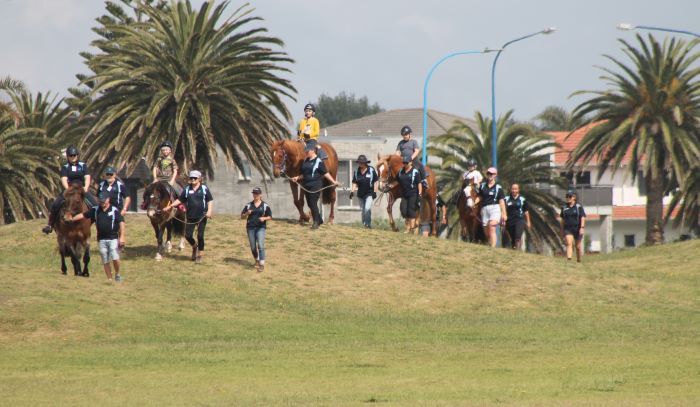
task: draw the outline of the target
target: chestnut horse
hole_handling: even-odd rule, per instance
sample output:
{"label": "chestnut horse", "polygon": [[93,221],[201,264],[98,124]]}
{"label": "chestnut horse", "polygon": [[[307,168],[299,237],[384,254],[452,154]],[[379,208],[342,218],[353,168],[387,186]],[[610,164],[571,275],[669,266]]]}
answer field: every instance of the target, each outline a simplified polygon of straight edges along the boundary
{"label": "chestnut horse", "polygon": [[[173,231],[180,238],[180,242],[178,248],[180,251],[184,249],[184,225],[186,221],[186,215],[177,208],[172,208],[166,212],[162,209],[176,199],[175,192],[173,188],[165,181],[156,181],[147,187],[144,193],[144,201],[147,208],[147,215],[150,220],[156,236],[158,247],[155,259],[160,261],[164,252],[170,253],[172,248],[171,240]],[[163,235],[167,230],[167,237],[165,243],[163,241]]]}
{"label": "chestnut horse", "polygon": [[[58,248],[61,258],[61,270],[63,275],[67,274],[67,269],[65,261],[65,257],[70,257],[74,270],[75,276],[89,277],[88,265],[90,260],[90,253],[89,240],[91,233],[91,219],[84,219],[74,222],[66,222],[65,217],[69,214],[72,216],[86,212],[89,208],[85,201],[85,194],[81,183],[73,183],[64,193],[65,201],[59,212],[59,216],[56,223],[56,233]],[[82,256],[83,267],[81,271],[81,258]]]}
{"label": "chestnut horse", "polygon": [[[280,140],[274,142],[271,148],[273,167],[273,173],[275,177],[283,176],[288,179],[301,174],[301,166],[305,158],[304,143],[298,141],[288,140]],[[300,185],[290,181],[290,186],[292,193],[294,203],[299,213],[299,224],[306,222],[310,219],[308,214],[304,213],[304,195]],[[323,161],[327,170],[332,176],[334,180],[337,177],[338,159],[336,151],[330,144],[324,143],[317,144],[326,152],[328,159]],[[323,204],[330,204],[330,209],[329,224],[332,224],[334,219],[334,208],[336,200],[336,192],[335,188],[324,188],[329,185],[329,181],[324,178],[323,182],[322,201]]]}
{"label": "chestnut horse", "polygon": [[[437,190],[436,179],[431,169],[425,165],[425,173],[427,174],[428,188],[423,194],[421,202],[421,209],[427,205],[431,210],[426,214],[423,210],[420,211],[421,217],[428,216],[431,224],[431,236],[437,236],[436,207]],[[399,172],[403,166],[402,158],[397,155],[392,155],[384,156],[378,155],[378,160],[376,164],[376,168],[379,178],[379,188],[383,190],[384,187],[394,181]],[[385,193],[388,198],[387,211],[391,227],[393,231],[399,231],[393,218],[392,210],[395,201],[402,197],[401,187],[398,184]],[[425,223],[425,219],[421,219],[420,223]]]}
{"label": "chestnut horse", "polygon": [[472,178],[468,181],[464,179],[462,187],[458,192],[458,196],[456,204],[458,209],[461,228],[460,238],[465,241],[474,242],[481,241],[480,237],[483,237],[483,233],[479,233],[480,225],[480,205],[475,203],[477,199],[477,191]]}

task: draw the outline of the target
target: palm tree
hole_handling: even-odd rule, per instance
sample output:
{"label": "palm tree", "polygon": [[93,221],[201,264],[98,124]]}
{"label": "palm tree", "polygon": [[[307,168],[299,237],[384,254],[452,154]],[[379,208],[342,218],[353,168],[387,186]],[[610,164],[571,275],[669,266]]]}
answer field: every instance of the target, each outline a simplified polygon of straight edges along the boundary
{"label": "palm tree", "polygon": [[647,41],[638,34],[639,49],[621,39],[623,50],[634,65],[630,67],[610,56],[605,56],[622,71],[617,73],[611,69],[601,68],[607,73],[602,77],[612,88],[605,91],[579,91],[574,94],[593,94],[591,98],[580,104],[574,111],[574,118],[588,117],[586,123],[598,123],[586,135],[570,156],[569,166],[584,165],[596,158],[599,164],[599,179],[609,168],[614,174],[629,157],[628,171],[634,181],[639,171],[643,173],[647,189],[646,213],[647,217],[646,244],[662,243],[664,239],[663,224],[663,196],[676,183],[684,190],[684,176],[687,168],[697,168],[700,162],[700,128],[697,118],[700,114],[700,69],[693,66],[700,54],[693,51],[697,41],[687,43],[673,38],[660,44],[650,34]]}
{"label": "palm tree", "polygon": [[61,102],[50,97],[46,98],[39,93],[34,99],[23,87],[9,86],[5,83],[0,87],[10,98],[10,102],[5,104],[6,110],[0,113],[0,224],[39,217],[46,212],[46,202],[56,194],[59,184],[57,152],[54,141],[63,129]]}
{"label": "palm tree", "polygon": [[[511,124],[512,110],[499,118],[497,125],[497,149],[500,165],[498,169],[500,183],[507,191],[512,183],[520,183],[521,193],[529,202],[532,228],[529,236],[539,249],[544,244],[559,250],[561,243],[557,218],[557,209],[561,203],[560,199],[550,194],[549,186],[566,187],[566,180],[556,176],[550,165],[550,150],[556,146],[551,137],[540,132],[528,124]],[[433,138],[429,146],[429,154],[442,160],[441,166],[436,170],[439,187],[444,197],[455,197],[461,188],[463,174],[467,169],[466,160],[472,156],[481,166],[482,172],[484,164],[490,162],[491,146],[491,120],[482,116],[480,112],[475,113],[476,129],[461,121],[456,121],[446,134]],[[455,215],[451,215],[453,224]]]}
{"label": "palm tree", "polygon": [[671,219],[671,215],[678,206],[679,211],[673,223],[674,227],[686,227],[688,231],[694,232],[696,235],[700,235],[700,167],[688,169],[684,178],[684,188],[676,192],[668,207],[665,218],[666,223]]}
{"label": "palm tree", "polygon": [[94,122],[83,140],[88,158],[97,162],[109,162],[120,167],[127,164],[131,169],[143,157],[153,157],[164,138],[172,141],[175,147],[175,157],[186,169],[195,165],[212,176],[218,147],[228,161],[242,168],[245,155],[257,169],[269,172],[271,167],[269,149],[270,143],[288,133],[286,122],[292,118],[281,98],[291,97],[295,90],[289,81],[277,75],[290,71],[283,65],[293,62],[284,52],[272,50],[272,46],[284,46],[281,40],[265,35],[266,28],[246,28],[261,18],[250,16],[251,10],[247,5],[237,9],[230,18],[223,17],[228,1],[217,4],[205,1],[199,10],[193,10],[189,0],[173,1],[166,6],[161,2],[156,6],[138,1],[134,7],[135,19],[102,17],[99,21],[103,25],[95,30],[103,37],[92,44],[102,51],[96,55],[85,55],[87,64],[94,74],[84,79],[84,83],[92,84],[92,100],[82,114],[94,117]]}
{"label": "palm tree", "polygon": [[551,105],[544,109],[541,113],[534,117],[534,119],[537,124],[537,128],[541,131],[573,131],[581,127],[583,123],[583,120],[574,118],[567,110],[559,106]]}

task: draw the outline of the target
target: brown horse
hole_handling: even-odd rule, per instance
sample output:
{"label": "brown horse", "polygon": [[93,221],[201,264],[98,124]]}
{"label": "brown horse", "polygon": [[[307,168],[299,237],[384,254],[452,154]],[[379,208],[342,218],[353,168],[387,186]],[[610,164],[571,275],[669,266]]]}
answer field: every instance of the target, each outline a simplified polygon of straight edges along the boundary
{"label": "brown horse", "polygon": [[[427,223],[424,221],[429,220],[431,225],[431,236],[437,236],[436,207],[437,190],[436,179],[431,169],[425,165],[425,173],[427,174],[428,188],[423,195],[421,203],[421,208],[427,207],[431,210],[428,212],[421,210],[421,218],[419,223]],[[403,162],[402,158],[396,155],[392,155],[384,156],[378,155],[378,160],[376,165],[376,169],[379,176],[379,188],[382,189],[395,180],[398,173],[403,166]],[[397,184],[393,188],[386,192],[388,199],[387,211],[391,227],[393,231],[399,231],[393,218],[392,210],[395,201],[402,197],[401,187]],[[424,219],[423,216],[428,216],[428,219]]]}
{"label": "brown horse", "polygon": [[[186,215],[175,207],[165,211],[162,209],[176,199],[175,192],[166,181],[156,181],[147,187],[144,193],[144,199],[147,209],[147,215],[150,220],[156,236],[158,247],[155,259],[160,261],[164,252],[170,253],[172,248],[171,240],[173,232],[180,237],[180,242],[178,248],[180,251],[184,249],[184,225],[186,221]],[[163,235],[167,230],[167,237],[165,243],[163,241]]]}
{"label": "brown horse", "polygon": [[[275,177],[283,176],[288,179],[301,174],[301,166],[305,158],[304,143],[298,141],[288,140],[280,140],[273,143],[271,148],[273,167],[273,173]],[[304,196],[303,191],[298,184],[290,181],[290,186],[292,193],[294,204],[298,210],[299,214],[299,223],[302,224],[310,219],[309,215],[304,212]],[[319,146],[326,152],[328,159],[323,161],[327,170],[336,180],[338,165],[338,159],[336,151],[330,144],[324,143],[319,143]],[[335,188],[326,188],[329,184],[328,180],[323,180],[325,190],[322,191],[322,204],[330,204],[330,209],[329,224],[332,224],[334,219],[334,208],[336,200],[336,192]]]}
{"label": "brown horse", "polygon": [[[69,215],[74,216],[87,211],[88,207],[85,201],[85,194],[81,184],[75,182],[69,189],[64,192],[65,201],[59,212],[59,216],[56,223],[56,232],[58,248],[61,258],[61,270],[63,275],[67,274],[67,269],[65,261],[65,257],[70,257],[74,270],[75,276],[89,277],[88,265],[90,260],[90,253],[89,240],[91,233],[91,219],[84,219],[74,222],[69,222],[64,219]],[[81,271],[81,258],[82,256],[83,267]]]}
{"label": "brown horse", "polygon": [[458,192],[457,205],[461,229],[460,237],[465,241],[474,242],[480,241],[480,237],[483,233],[479,233],[480,225],[480,205],[475,203],[477,199],[477,194],[476,187],[473,183],[473,178],[468,181],[464,179],[462,187]]}

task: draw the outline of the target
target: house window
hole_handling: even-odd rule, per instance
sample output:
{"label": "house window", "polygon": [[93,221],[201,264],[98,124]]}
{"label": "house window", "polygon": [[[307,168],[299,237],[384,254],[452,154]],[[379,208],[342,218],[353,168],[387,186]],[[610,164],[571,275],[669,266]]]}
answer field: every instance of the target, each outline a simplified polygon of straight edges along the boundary
{"label": "house window", "polygon": [[572,171],[567,172],[560,172],[560,177],[567,179],[569,185],[584,186],[591,186],[591,176],[590,171],[583,171],[575,173]]}
{"label": "house window", "polygon": [[630,234],[628,235],[624,235],[624,241],[625,247],[636,247],[635,240],[635,236],[634,234]]}
{"label": "house window", "polygon": [[239,182],[247,182],[251,180],[251,175],[252,175],[250,163],[246,160],[245,159],[242,163],[242,168],[238,168],[239,178]]}

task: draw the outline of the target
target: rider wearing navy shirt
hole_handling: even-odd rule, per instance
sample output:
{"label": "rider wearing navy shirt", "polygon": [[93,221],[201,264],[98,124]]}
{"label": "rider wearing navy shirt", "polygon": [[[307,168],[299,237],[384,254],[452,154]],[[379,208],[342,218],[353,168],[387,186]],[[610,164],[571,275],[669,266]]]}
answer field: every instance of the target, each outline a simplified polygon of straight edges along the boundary
{"label": "rider wearing navy shirt", "polygon": [[45,234],[49,234],[53,229],[55,221],[62,206],[65,200],[63,193],[75,184],[81,185],[84,189],[86,199],[91,206],[96,206],[98,203],[95,197],[89,191],[91,180],[91,176],[87,164],[79,160],[79,152],[76,147],[71,146],[66,149],[66,155],[68,162],[61,167],[60,176],[61,174],[61,184],[64,191],[59,194],[54,200],[51,206],[47,224],[42,230]]}

